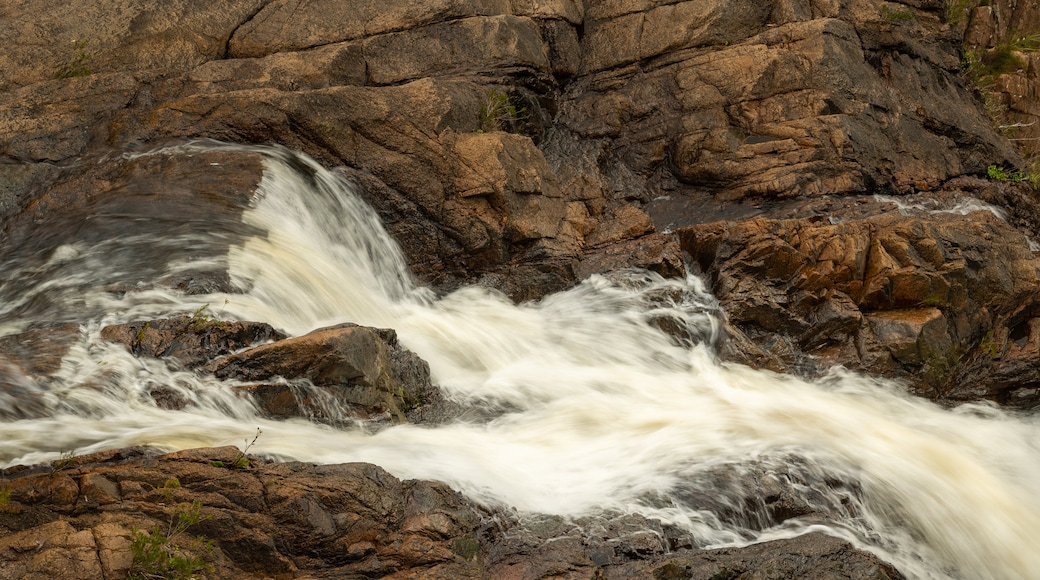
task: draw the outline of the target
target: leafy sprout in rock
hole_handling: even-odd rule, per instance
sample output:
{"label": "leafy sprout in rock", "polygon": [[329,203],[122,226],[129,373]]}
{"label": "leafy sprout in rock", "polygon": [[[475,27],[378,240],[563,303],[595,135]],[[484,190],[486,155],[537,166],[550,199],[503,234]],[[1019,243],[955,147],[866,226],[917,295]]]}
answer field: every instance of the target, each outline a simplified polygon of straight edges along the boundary
{"label": "leafy sprout in rock", "polygon": [[991,165],[987,167],[987,178],[992,181],[1016,183],[1024,182],[1029,184],[1035,189],[1040,188],[1040,173],[1033,171],[1025,171],[1021,169],[1015,170],[1010,170],[1005,168],[1001,165]]}
{"label": "leafy sprout in rock", "polygon": [[493,88],[488,94],[481,108],[480,132],[505,131],[517,131],[526,118],[526,109],[515,105],[508,94]]}
{"label": "leafy sprout in rock", "polygon": [[62,450],[59,458],[51,463],[51,467],[52,471],[57,472],[71,467],[77,456],[76,452],[73,450]]}
{"label": "leafy sprout in rock", "polygon": [[886,22],[895,24],[909,22],[916,19],[916,15],[910,8],[904,7],[893,7],[887,4],[883,4],[880,9],[881,18]]}
{"label": "leafy sprout in rock", "polygon": [[181,504],[172,515],[166,530],[156,524],[149,533],[134,529],[131,533],[131,544],[130,548],[132,560],[128,575],[130,580],[149,580],[153,579],[186,580],[194,577],[195,573],[212,568],[205,559],[197,554],[201,552],[208,556],[212,555],[213,543],[200,536],[185,538],[185,532],[191,527],[207,519],[206,515],[202,514],[202,504],[198,501],[194,501],[190,504]]}
{"label": "leafy sprout in rock", "polygon": [[246,455],[250,449],[254,446],[257,440],[262,433],[262,430],[258,427],[252,441],[247,440],[247,444],[236,454],[235,458],[233,458],[231,466],[237,468],[245,468],[250,467],[250,463]]}
{"label": "leafy sprout in rock", "polygon": [[246,444],[242,449],[238,451],[234,458],[226,465],[223,461],[217,460],[211,461],[211,465],[215,467],[223,467],[244,469],[252,466],[247,456],[248,451],[253,447],[263,431],[258,427],[252,440],[246,439]]}
{"label": "leafy sprout in rock", "polygon": [[92,56],[88,54],[87,49],[88,41],[75,40],[73,43],[73,56],[71,60],[58,69],[55,76],[59,79],[63,79],[93,75],[93,71],[89,68],[88,63],[92,60]]}

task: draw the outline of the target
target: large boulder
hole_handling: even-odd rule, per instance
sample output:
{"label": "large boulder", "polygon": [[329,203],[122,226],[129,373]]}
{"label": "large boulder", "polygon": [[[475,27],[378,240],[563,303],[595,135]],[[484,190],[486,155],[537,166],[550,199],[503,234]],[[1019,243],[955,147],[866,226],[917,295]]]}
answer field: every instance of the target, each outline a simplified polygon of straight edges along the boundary
{"label": "large boulder", "polygon": [[[316,414],[325,420],[377,419],[401,422],[426,416],[432,412],[431,407],[444,404],[439,390],[432,386],[427,363],[400,345],[394,331],[344,324],[317,330],[305,335],[263,345],[216,360],[203,368],[220,378],[257,383],[243,388],[243,392],[251,394],[263,410],[272,416],[283,417]],[[334,416],[337,408],[344,408],[348,416]],[[311,386],[320,388],[318,394],[311,390]],[[321,401],[332,403],[332,407],[322,405]]]}

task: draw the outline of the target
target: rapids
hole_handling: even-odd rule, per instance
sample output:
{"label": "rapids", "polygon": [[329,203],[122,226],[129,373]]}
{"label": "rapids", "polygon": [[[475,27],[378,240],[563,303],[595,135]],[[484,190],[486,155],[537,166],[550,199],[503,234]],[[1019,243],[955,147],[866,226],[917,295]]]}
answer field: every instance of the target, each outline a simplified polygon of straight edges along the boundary
{"label": "rapids", "polygon": [[[713,351],[721,333],[718,307],[699,279],[667,280],[641,270],[592,277],[577,286],[534,303],[516,305],[492,291],[474,286],[440,297],[414,284],[400,252],[370,210],[343,179],[302,155],[271,146],[257,149],[266,159],[265,175],[240,224],[217,222],[184,230],[164,219],[120,224],[118,215],[81,216],[101,229],[35,245],[0,245],[0,337],[44,323],[76,322],[82,331],[53,381],[19,377],[0,394],[0,466],[37,463],[76,453],[133,445],[152,445],[169,450],[210,445],[242,445],[260,427],[264,433],[250,451],[276,458],[328,463],[366,460],[403,478],[440,479],[480,502],[573,518],[607,510],[643,514],[689,530],[705,546],[739,545],[819,530],[876,553],[914,578],[1033,578],[1040,569],[1040,427],[1035,416],[1017,416],[983,404],[948,410],[909,396],[896,385],[836,369],[821,380],[809,381],[718,361]],[[218,318],[265,321],[293,336],[344,321],[396,329],[402,343],[429,362],[435,383],[454,401],[490,412],[436,427],[403,425],[372,432],[363,426],[336,428],[303,420],[268,421],[225,383],[132,355],[97,338],[104,325],[191,313],[204,306]],[[797,473],[796,493],[830,518],[806,516],[763,528],[739,485],[727,485],[718,473]],[[236,292],[187,295],[157,282],[202,267],[226,270]],[[182,412],[158,408],[146,394],[157,383],[179,391],[192,402]],[[45,409],[31,418],[17,417],[15,391],[40,393]],[[198,143],[155,151],[147,155],[185,155],[226,144]],[[662,318],[681,331],[681,341],[658,329]],[[219,256],[211,250],[230,239],[231,250]]]}

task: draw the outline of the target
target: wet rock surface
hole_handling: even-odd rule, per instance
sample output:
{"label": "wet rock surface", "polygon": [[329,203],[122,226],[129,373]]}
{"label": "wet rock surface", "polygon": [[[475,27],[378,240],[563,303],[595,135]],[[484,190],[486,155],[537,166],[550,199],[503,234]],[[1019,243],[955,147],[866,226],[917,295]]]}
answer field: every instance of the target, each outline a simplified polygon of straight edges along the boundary
{"label": "wet rock surface", "polygon": [[22,419],[41,416],[47,407],[43,387],[60,371],[63,359],[73,345],[82,340],[79,325],[70,324],[32,329],[0,338],[0,399],[3,403],[3,410],[0,414],[5,418]]}
{"label": "wet rock surface", "polygon": [[369,464],[317,465],[297,463],[270,463],[230,447],[192,450],[162,455],[148,448],[134,448],[79,457],[41,469],[8,468],[0,478],[8,498],[0,508],[0,579],[42,578],[54,574],[77,579],[115,578],[142,571],[130,545],[143,534],[160,534],[194,509],[200,517],[174,540],[183,553],[196,555],[209,567],[198,576],[218,578],[293,577],[492,578],[717,578],[728,572],[732,578],[755,570],[773,569],[772,577],[843,578],[903,578],[897,571],[840,540],[816,534],[739,549],[697,550],[683,533],[637,516],[606,516],[573,523],[549,517],[521,524],[506,512],[474,506],[442,483],[400,480]]}
{"label": "wet rock surface", "polygon": [[916,206],[882,214],[891,201],[863,200],[850,207],[832,206],[826,216],[783,219],[757,218],[739,222],[718,222],[680,229],[681,244],[710,279],[729,320],[741,333],[733,333],[732,351],[737,358],[794,372],[818,373],[836,364],[909,380],[916,392],[939,400],[963,401],[983,398],[1030,407],[1033,399],[1013,393],[1027,385],[1002,382],[980,389],[978,377],[992,372],[1020,376],[1025,370],[1022,349],[1031,349],[1029,327],[1035,315],[1039,265],[1024,235],[985,208],[963,214],[942,210],[934,198],[924,198]]}
{"label": "wet rock surface", "polygon": [[[265,323],[214,320],[198,311],[194,316],[107,326],[100,333],[102,339],[122,344],[135,356],[170,360],[177,366],[195,370],[200,374],[247,383],[235,388],[241,395],[250,397],[264,414],[278,419],[305,418],[334,423],[364,421],[370,425],[399,422],[439,422],[458,412],[456,406],[449,404],[431,382],[428,363],[399,344],[395,331],[345,324],[319,329],[302,336],[288,338]],[[164,406],[178,408],[185,403],[159,387],[151,395]],[[25,342],[26,336],[18,335],[7,340]]]}
{"label": "wet rock surface", "polygon": [[313,415],[329,420],[337,420],[335,409],[352,418],[398,422],[424,417],[431,418],[446,410],[447,405],[440,393],[431,383],[428,364],[413,353],[400,346],[394,331],[344,324],[314,331],[303,336],[278,341],[218,359],[203,369],[220,378],[249,382],[286,379],[279,383],[264,383],[241,387],[241,392],[250,394],[268,414],[278,417]]}
{"label": "wet rock surface", "polygon": [[159,358],[171,358],[187,368],[196,368],[214,359],[256,344],[286,338],[268,324],[262,323],[213,320],[198,312],[195,316],[109,326],[102,329],[100,338],[123,344],[136,356]]}

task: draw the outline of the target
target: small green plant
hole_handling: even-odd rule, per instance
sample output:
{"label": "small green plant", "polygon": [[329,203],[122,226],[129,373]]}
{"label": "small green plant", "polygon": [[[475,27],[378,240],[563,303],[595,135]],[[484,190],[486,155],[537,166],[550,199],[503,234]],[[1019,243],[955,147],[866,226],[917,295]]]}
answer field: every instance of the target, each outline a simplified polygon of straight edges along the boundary
{"label": "small green plant", "polygon": [[10,501],[11,493],[11,487],[6,486],[0,490],[0,511],[2,511],[6,508]]}
{"label": "small green plant", "polygon": [[994,338],[993,332],[989,331],[983,336],[978,345],[979,350],[988,355],[990,358],[995,359],[1000,358],[1003,351],[1003,346],[997,343]]}
{"label": "small green plant", "polygon": [[967,24],[972,10],[983,3],[978,0],[947,0],[945,4],[944,10],[946,22],[953,25],[962,26]]}
{"label": "small green plant", "polygon": [[1003,43],[982,54],[981,59],[984,76],[995,77],[1005,74],[1014,72],[1025,67],[1026,63],[1018,56],[1017,51],[1009,44]]}
{"label": "small green plant", "polygon": [[472,560],[477,558],[480,552],[480,545],[478,541],[471,537],[460,537],[452,541],[451,547],[454,552],[465,560]]}
{"label": "small green plant", "polygon": [[56,78],[61,79],[65,79],[75,77],[88,76],[94,74],[87,64],[93,59],[87,52],[87,40],[81,41],[77,40],[73,42],[73,59],[59,68],[56,73]]}
{"label": "small green plant", "polygon": [[993,181],[1012,181],[1012,174],[1002,166],[994,165],[989,165],[987,168],[987,178]]}
{"label": "small green plant", "polygon": [[946,297],[941,294],[935,293],[937,294],[932,294],[924,298],[920,303],[923,306],[933,307],[945,305],[946,301]]}
{"label": "small green plant", "polygon": [[517,131],[522,123],[526,118],[526,109],[515,105],[509,95],[496,89],[491,89],[481,109],[481,120],[479,132],[501,131],[505,130]]}
{"label": "small green plant", "polygon": [[916,16],[914,12],[908,8],[902,7],[893,8],[886,4],[881,6],[880,12],[882,19],[889,23],[903,23],[915,20]]}
{"label": "small green plant", "polygon": [[1028,182],[1036,188],[1040,182],[1040,178],[1030,173],[1027,173],[1020,169],[1012,171],[998,165],[991,165],[987,167],[987,178],[993,181],[1018,183],[1019,182]]}
{"label": "small green plant", "polygon": [[171,478],[166,480],[163,485],[159,490],[167,502],[171,501],[175,490],[181,487],[179,480],[175,478]]}
{"label": "small green plant", "polygon": [[131,531],[131,549],[132,561],[128,575],[128,579],[137,580],[168,579],[166,580],[189,580],[196,572],[213,569],[204,558],[188,552],[203,552],[208,556],[212,554],[213,543],[200,536],[185,539],[185,532],[191,527],[209,518],[201,513],[202,507],[201,502],[195,501],[190,504],[181,504],[171,518],[166,531],[156,524],[149,533],[135,529]]}
{"label": "small green plant", "polygon": [[78,455],[74,450],[61,450],[59,458],[51,463],[51,468],[53,472],[61,471],[70,467]]}
{"label": "small green plant", "polygon": [[247,438],[245,447],[238,452],[231,462],[231,466],[235,468],[247,468],[251,466],[249,461],[246,455],[250,449],[254,446],[257,440],[262,433],[261,429],[258,426],[256,433],[250,442]]}
{"label": "small green plant", "polygon": [[[209,309],[209,304],[204,304],[195,310],[187,322],[185,328],[180,332],[184,332],[188,329],[199,332],[214,328],[222,330],[227,330],[231,327],[228,322],[215,319],[205,312]],[[219,316],[224,312],[223,306],[216,316]],[[228,305],[229,301],[225,300],[224,305]]]}
{"label": "small green plant", "polygon": [[984,89],[992,85],[1000,75],[1011,73],[1026,67],[1027,63],[1021,58],[1020,54],[1040,51],[1040,32],[1028,33],[1013,32],[1008,34],[1003,40],[988,50],[966,47],[962,63],[962,68],[967,79]]}
{"label": "small green plant", "polygon": [[208,309],[209,304],[204,304],[194,311],[188,322],[188,326],[194,330],[202,330],[207,326],[210,321],[209,315],[203,312]]}

